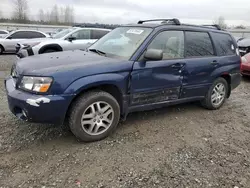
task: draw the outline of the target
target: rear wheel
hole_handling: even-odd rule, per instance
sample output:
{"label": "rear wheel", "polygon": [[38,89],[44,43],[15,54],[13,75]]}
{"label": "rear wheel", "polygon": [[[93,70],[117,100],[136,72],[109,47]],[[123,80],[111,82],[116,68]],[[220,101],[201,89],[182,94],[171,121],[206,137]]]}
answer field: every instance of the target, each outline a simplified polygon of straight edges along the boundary
{"label": "rear wheel", "polygon": [[73,133],[79,140],[87,142],[97,141],[105,138],[111,134],[116,128],[120,118],[120,108],[118,103],[114,97],[108,93],[101,91],[93,91],[87,93],[83,95],[73,104],[69,119],[69,124],[70,128]]}
{"label": "rear wheel", "polygon": [[215,110],[220,108],[224,103],[227,97],[228,91],[228,85],[227,81],[223,78],[220,78],[216,79],[212,86],[210,88],[206,95],[205,99],[202,101],[202,105],[206,108],[211,110]]}

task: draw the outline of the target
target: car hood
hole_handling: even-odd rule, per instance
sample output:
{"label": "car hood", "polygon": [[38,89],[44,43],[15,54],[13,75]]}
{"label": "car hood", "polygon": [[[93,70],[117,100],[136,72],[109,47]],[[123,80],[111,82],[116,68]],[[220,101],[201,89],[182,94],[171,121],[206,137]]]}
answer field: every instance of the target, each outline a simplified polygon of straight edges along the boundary
{"label": "car hood", "polygon": [[130,71],[132,67],[133,62],[127,60],[123,60],[105,57],[91,52],[87,52],[79,50],[74,51],[68,51],[52,53],[38,55],[25,58],[19,60],[16,64],[16,69],[17,73],[22,75],[43,76],[51,76],[53,77],[62,76],[66,74],[70,74],[71,78],[75,79],[86,76],[104,73],[119,72],[126,71]]}
{"label": "car hood", "polygon": [[250,45],[250,39],[243,39],[239,41],[238,44],[239,47],[249,47]]}

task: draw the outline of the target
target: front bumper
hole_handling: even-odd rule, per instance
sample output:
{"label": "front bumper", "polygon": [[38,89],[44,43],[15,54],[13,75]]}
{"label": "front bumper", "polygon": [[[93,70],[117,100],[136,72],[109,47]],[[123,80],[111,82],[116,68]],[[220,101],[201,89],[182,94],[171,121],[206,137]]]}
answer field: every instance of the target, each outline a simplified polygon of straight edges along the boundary
{"label": "front bumper", "polygon": [[241,74],[243,75],[250,76],[250,62],[249,64],[245,64],[243,63],[241,67]]}
{"label": "front bumper", "polygon": [[39,123],[60,124],[64,123],[65,116],[70,103],[73,97],[72,95],[64,95],[66,96],[58,95],[38,95],[29,93],[19,90],[15,88],[14,80],[10,77],[5,80],[5,86],[7,94],[8,102],[10,111],[17,117],[23,120],[33,122]]}
{"label": "front bumper", "polygon": [[22,48],[17,51],[16,54],[18,58],[22,58],[30,56],[33,56],[34,54],[34,53],[31,47],[23,49]]}

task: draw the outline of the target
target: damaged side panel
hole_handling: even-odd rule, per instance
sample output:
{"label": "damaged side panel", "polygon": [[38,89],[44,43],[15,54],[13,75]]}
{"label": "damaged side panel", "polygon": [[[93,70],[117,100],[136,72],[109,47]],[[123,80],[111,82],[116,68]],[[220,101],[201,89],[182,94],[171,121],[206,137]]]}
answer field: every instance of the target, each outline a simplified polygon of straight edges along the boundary
{"label": "damaged side panel", "polygon": [[161,102],[173,100],[177,100],[179,98],[180,88],[181,87],[177,87],[175,88],[171,88],[158,91],[154,91],[148,92],[139,93],[132,95],[131,104],[132,105],[150,104],[153,103]]}

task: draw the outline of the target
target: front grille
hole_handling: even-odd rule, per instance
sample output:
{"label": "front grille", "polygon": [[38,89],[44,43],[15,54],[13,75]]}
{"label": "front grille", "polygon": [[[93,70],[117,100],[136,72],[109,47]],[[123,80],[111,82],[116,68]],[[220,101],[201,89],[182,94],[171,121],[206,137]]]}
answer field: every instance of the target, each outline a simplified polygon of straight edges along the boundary
{"label": "front grille", "polygon": [[16,46],[16,53],[19,52],[19,51],[21,47],[20,43],[19,45],[18,43]]}

